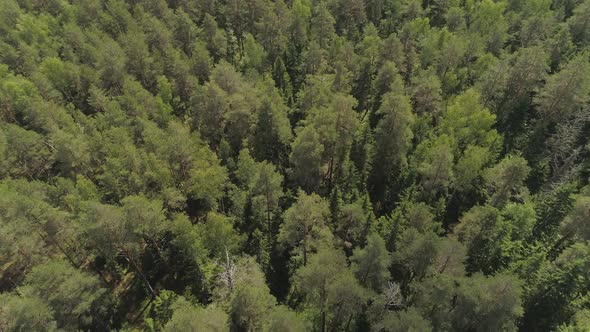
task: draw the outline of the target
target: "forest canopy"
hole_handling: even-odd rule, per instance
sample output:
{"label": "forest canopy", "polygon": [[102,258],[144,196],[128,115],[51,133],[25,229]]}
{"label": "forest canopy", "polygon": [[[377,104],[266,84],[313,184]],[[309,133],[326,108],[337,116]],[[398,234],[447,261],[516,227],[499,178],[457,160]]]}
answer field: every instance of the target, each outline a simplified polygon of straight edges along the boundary
{"label": "forest canopy", "polygon": [[589,331],[590,322],[590,0],[0,0],[0,331],[478,331]]}

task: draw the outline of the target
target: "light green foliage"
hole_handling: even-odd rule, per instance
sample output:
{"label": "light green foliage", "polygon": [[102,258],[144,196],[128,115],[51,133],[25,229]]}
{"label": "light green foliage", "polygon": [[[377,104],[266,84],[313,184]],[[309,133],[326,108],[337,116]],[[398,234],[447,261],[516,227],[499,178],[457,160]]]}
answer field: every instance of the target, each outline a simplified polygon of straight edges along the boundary
{"label": "light green foliage", "polygon": [[222,310],[214,305],[210,305],[205,308],[196,307],[185,299],[181,297],[172,305],[173,313],[171,319],[167,322],[162,331],[194,331],[205,330],[215,332],[220,332],[229,331],[228,320],[228,315]]}
{"label": "light green foliage", "polygon": [[379,164],[384,163],[384,167],[388,167],[386,171],[396,171],[405,166],[406,160],[406,152],[412,136],[411,125],[414,121],[414,117],[411,112],[411,108],[408,97],[400,90],[404,87],[394,82],[391,88],[392,92],[385,94],[380,108],[377,113],[383,117],[380,121],[376,129],[376,158],[380,158],[375,161]]}
{"label": "light green foliage", "polygon": [[295,274],[295,282],[300,292],[304,293],[308,305],[312,305],[320,311],[315,313],[317,327],[324,329],[328,326],[335,329],[344,324],[357,312],[365,300],[364,290],[358,283],[350,271],[346,267],[345,257],[341,251],[325,246],[315,254],[311,256],[308,264],[298,269]]}
{"label": "light green foliage", "polygon": [[505,274],[499,274],[492,277],[487,277],[477,274],[470,278],[463,279],[457,299],[458,306],[453,310],[454,322],[454,327],[459,330],[468,329],[474,329],[478,331],[495,331],[499,330],[508,331],[516,331],[515,319],[523,315],[523,311],[521,305],[521,287],[520,283],[514,276]]}
{"label": "light green foliage", "polygon": [[0,331],[201,331],[586,331],[590,299],[588,154],[590,83],[590,0],[338,0],[322,1],[300,0],[106,0],[0,0]]}
{"label": "light green foliage", "polygon": [[52,311],[48,305],[38,297],[32,296],[25,297],[14,294],[4,293],[0,295],[0,326],[5,330],[9,332],[18,331],[42,331],[44,332],[57,331],[56,323],[53,319]]}
{"label": "light green foliage", "polygon": [[558,331],[563,332],[582,332],[590,327],[590,310],[582,310],[577,312],[572,320],[571,324],[564,325],[559,327]]}
{"label": "light green foliage", "polygon": [[[22,179],[16,180],[6,179],[0,183],[0,235],[3,240],[0,244],[0,262],[3,266],[2,271],[2,279],[6,282],[23,280],[25,276],[24,272],[29,272],[32,267],[47,260],[49,254],[55,244],[60,243],[66,239],[72,240],[77,231],[76,227],[64,229],[67,220],[64,212],[51,206],[49,194],[50,187],[43,183],[35,181],[31,182]],[[59,247],[54,249],[59,250],[64,253]]]}
{"label": "light green foliage", "polygon": [[410,308],[410,309],[397,312],[389,312],[384,316],[382,321],[372,327],[374,331],[379,331],[383,330],[393,332],[414,332],[423,331],[427,332],[432,330],[430,323],[425,319],[414,309]]}
{"label": "light green foliage", "polygon": [[389,266],[389,254],[386,249],[384,240],[376,233],[371,233],[367,238],[367,243],[365,247],[361,249],[355,249],[351,261],[353,262],[352,267],[356,277],[362,285],[376,292],[381,291],[389,277],[388,264]]}
{"label": "light green foliage", "polygon": [[270,293],[263,274],[258,265],[252,258],[246,258],[238,262],[236,269],[238,277],[231,295],[230,304],[230,313],[233,329],[256,330],[261,330],[268,322],[269,317],[276,304],[276,300]]}
{"label": "light green foliage", "polygon": [[470,89],[455,98],[452,103],[448,106],[441,123],[441,128],[444,133],[456,139],[459,151],[463,151],[469,145],[485,147],[493,151],[499,147],[501,143],[501,139],[498,133],[493,127],[495,123],[495,116],[481,105],[479,93],[476,90]]}
{"label": "light green foliage", "polygon": [[[516,327],[514,320],[522,316],[523,310],[521,304],[521,284],[514,276],[507,274],[501,274],[491,277],[486,277],[480,274],[472,276],[453,279],[443,275],[436,278],[427,280],[417,285],[418,289],[416,300],[416,306],[422,315],[428,314],[434,329],[457,330],[472,329],[476,331],[494,331],[498,330],[515,331]],[[475,303],[485,304],[480,306]]]}
{"label": "light green foliage", "polygon": [[28,130],[12,124],[8,124],[0,127],[0,134],[5,137],[6,146],[10,148],[5,150],[3,159],[0,165],[2,168],[2,173],[7,176],[22,177],[31,179],[42,176],[52,167],[54,156],[49,147],[45,144],[42,136],[36,132]]}
{"label": "light green foliage", "polygon": [[419,114],[428,113],[437,116],[441,109],[442,96],[441,83],[438,77],[431,71],[424,70],[418,73],[412,79],[411,92],[411,96],[414,107],[414,111]]}
{"label": "light green foliage", "polygon": [[473,21],[470,27],[470,30],[480,35],[484,43],[487,50],[497,54],[502,48],[508,36],[508,25],[503,14],[505,10],[505,3],[499,2],[497,3],[490,0],[487,0],[476,3],[475,7],[475,11],[473,14]]}
{"label": "light green foliage", "polygon": [[264,98],[258,112],[258,116],[253,135],[252,143],[254,154],[259,160],[278,161],[282,164],[286,163],[288,147],[293,137],[287,115],[289,111],[275,88],[271,86],[269,81],[264,81],[266,98]]}
{"label": "light green foliage", "polygon": [[270,322],[266,330],[270,332],[273,331],[298,332],[306,331],[306,327],[304,321],[300,318],[298,314],[290,310],[284,306],[280,305],[275,307],[270,317]]}
{"label": "light green foliage", "polygon": [[312,126],[301,128],[291,147],[290,162],[292,166],[292,178],[295,183],[306,191],[311,192],[313,188],[317,188],[320,182],[322,173],[321,167],[322,165],[322,156],[324,149],[320,142],[320,137],[317,132]]}
{"label": "light green foliage", "polygon": [[454,160],[453,149],[454,141],[446,135],[442,135],[431,141],[426,140],[418,146],[416,151],[418,167],[417,171],[420,177],[420,183],[425,193],[432,195],[445,190],[453,180],[454,176],[453,171],[453,164]]}
{"label": "light green foliage", "polygon": [[234,230],[232,220],[222,214],[214,213],[209,213],[205,222],[196,226],[200,238],[203,246],[208,250],[210,256],[221,260],[225,259],[226,250],[232,253],[237,252],[241,245],[243,238]]}
{"label": "light green foliage", "polygon": [[587,23],[590,16],[590,5],[588,1],[581,1],[578,6],[575,7],[573,11],[573,16],[569,18],[567,22],[570,28],[574,41],[582,45],[588,45],[590,42],[590,33],[588,33]]}
{"label": "light green foliage", "polygon": [[[573,300],[581,295],[586,296],[589,291],[585,276],[590,272],[590,262],[589,258],[590,248],[587,243],[578,242],[564,250],[554,261],[542,265],[537,272],[538,278],[530,290],[529,301],[525,307],[525,319],[530,326],[550,326],[556,329],[561,322],[568,322],[576,312],[583,309],[578,301]],[[528,322],[534,317],[540,317],[536,321]]]}
{"label": "light green foliage", "polygon": [[588,221],[590,217],[590,197],[586,196],[579,196],[575,202],[572,210],[565,218],[562,225],[562,233],[564,237],[572,237],[581,240],[590,240],[590,229]]}
{"label": "light green foliage", "polygon": [[587,54],[585,53],[571,60],[563,66],[559,72],[553,75],[549,76],[546,83],[535,98],[535,102],[539,105],[538,110],[546,120],[553,121],[566,118],[590,100],[590,61]]}
{"label": "light green foliage", "polygon": [[251,34],[246,34],[244,41],[244,54],[242,60],[244,70],[253,69],[257,71],[262,71],[266,56],[265,52],[261,45],[259,45]]}
{"label": "light green foliage", "polygon": [[328,323],[331,329],[339,329],[346,328],[354,316],[358,314],[362,307],[366,303],[367,295],[365,290],[349,270],[341,272],[334,281],[330,283],[327,289],[327,309],[331,314]]}
{"label": "light green foliage", "polygon": [[315,7],[316,11],[313,16],[311,20],[311,31],[313,35],[315,40],[319,42],[320,47],[326,48],[331,40],[335,37],[335,31],[334,26],[336,21],[333,16],[328,9],[325,4],[321,4]]}
{"label": "light green foliage", "polygon": [[460,190],[467,191],[477,186],[477,181],[484,173],[484,167],[491,161],[492,157],[491,153],[487,148],[478,146],[468,145],[463,154],[457,162],[455,168],[454,172],[460,176],[455,177],[454,185]]}
{"label": "light green foliage", "polygon": [[419,233],[416,229],[411,228],[404,231],[396,244],[397,249],[393,254],[393,262],[402,265],[409,275],[407,279],[411,280],[415,278],[422,279],[427,273],[430,266],[436,257],[438,244],[440,240],[438,236],[432,232],[428,232],[424,234]]}
{"label": "light green foliage", "polygon": [[89,324],[92,320],[93,311],[101,296],[106,291],[100,285],[98,278],[88,273],[76,269],[64,261],[56,261],[36,266],[26,278],[25,285],[20,291],[27,296],[34,296],[41,299],[53,310],[55,319],[60,326],[69,327],[74,329],[81,324]]}
{"label": "light green foliage", "polygon": [[361,201],[342,205],[335,214],[332,214],[333,227],[332,227],[334,234],[338,236],[342,241],[345,247],[358,244],[363,241],[363,238],[366,234],[368,226],[368,216],[363,207]]}
{"label": "light green foliage", "polygon": [[467,268],[471,271],[481,270],[485,273],[490,273],[508,265],[510,262],[518,260],[520,256],[525,254],[523,250],[525,241],[529,239],[532,234],[533,227],[536,221],[536,216],[533,204],[529,203],[522,204],[510,203],[501,211],[489,205],[474,207],[463,215],[461,222],[455,229],[460,241],[464,243],[468,250]]}
{"label": "light green foliage", "polygon": [[502,206],[511,201],[516,201],[521,202],[526,199],[528,195],[528,191],[524,183],[529,173],[530,169],[525,159],[518,156],[507,156],[496,165],[486,171],[485,176],[490,192],[490,203],[495,206]]}
{"label": "light green foliage", "polygon": [[297,201],[288,209],[284,212],[284,223],[281,227],[278,238],[278,242],[295,249],[295,254],[302,256],[303,265],[306,265],[308,257],[312,250],[325,241],[331,240],[331,234],[326,224],[329,214],[329,210],[327,202],[318,195],[314,194],[309,195],[300,190],[298,192]]}

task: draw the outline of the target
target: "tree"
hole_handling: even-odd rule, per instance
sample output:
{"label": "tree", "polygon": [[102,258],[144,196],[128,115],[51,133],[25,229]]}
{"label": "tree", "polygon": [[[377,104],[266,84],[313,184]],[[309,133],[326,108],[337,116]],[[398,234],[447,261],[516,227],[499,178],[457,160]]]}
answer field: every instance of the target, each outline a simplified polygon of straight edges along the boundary
{"label": "tree", "polygon": [[372,327],[374,331],[378,331],[405,332],[432,331],[431,324],[413,308],[409,308],[409,309],[396,312],[389,312],[383,317],[381,321],[376,324]]}
{"label": "tree", "polygon": [[336,30],[341,33],[347,35],[350,39],[355,40],[366,21],[367,20],[365,11],[365,7],[363,3],[359,1],[339,1],[334,4],[335,8],[331,10],[336,20]]}
{"label": "tree", "polygon": [[586,196],[581,196],[576,199],[572,210],[565,218],[561,226],[563,236],[566,238],[574,238],[581,241],[586,240],[586,241],[590,240],[590,227],[588,227],[588,221],[590,210],[590,197]]}
{"label": "tree", "polygon": [[266,53],[264,49],[255,39],[251,34],[247,33],[245,36],[243,44],[243,56],[241,60],[244,71],[251,69],[259,72],[263,71],[266,60]]}
{"label": "tree", "polygon": [[568,322],[575,313],[581,309],[574,299],[583,296],[587,296],[590,290],[583,276],[587,275],[590,267],[589,255],[590,248],[586,243],[578,242],[561,252],[553,262],[544,262],[537,272],[537,277],[533,284],[527,287],[529,293],[526,298],[524,315],[522,319],[522,327],[532,329],[555,329],[558,325]]}
{"label": "tree", "polygon": [[167,167],[172,178],[171,180],[174,186],[179,187],[181,192],[196,202],[203,204],[201,213],[216,206],[223,193],[223,184],[227,179],[227,173],[225,168],[221,166],[218,157],[203,143],[197,132],[190,132],[188,127],[177,122],[171,122],[165,130],[159,130],[153,127],[146,127],[143,137],[145,141],[146,150],[159,156]]}
{"label": "tree", "polygon": [[[371,102],[372,110],[371,108],[372,127],[373,127],[377,124],[375,120],[379,120],[376,113],[381,106],[383,96],[387,93],[391,91],[392,84],[397,84],[399,85],[395,88],[399,88],[400,77],[398,71],[398,67],[395,62],[390,61],[386,61],[379,69],[375,78],[372,83],[373,85],[372,89],[374,94]],[[368,112],[369,108],[365,111]]]}
{"label": "tree", "polygon": [[328,9],[325,4],[321,4],[316,7],[316,11],[313,16],[311,20],[311,31],[314,38],[316,40],[319,42],[320,47],[326,49],[331,41],[335,36],[335,29],[334,27],[336,22],[334,18]]}
{"label": "tree", "polygon": [[355,249],[352,258],[351,256],[352,268],[356,277],[360,284],[376,292],[380,292],[385,286],[386,281],[389,279],[389,274],[388,267],[390,259],[385,246],[385,241],[376,233],[371,233],[367,238],[367,243],[365,247],[361,249],[359,248]]}
{"label": "tree", "polygon": [[281,175],[277,173],[275,167],[267,162],[263,162],[259,164],[258,175],[255,183],[253,184],[252,193],[254,200],[258,199],[262,201],[265,209],[266,219],[267,222],[266,229],[269,239],[273,234],[272,223],[272,219],[279,206],[279,199],[283,196],[282,187],[282,183],[283,179]]}
{"label": "tree", "polygon": [[493,53],[498,54],[502,48],[508,36],[508,25],[504,17],[505,5],[504,3],[497,3],[487,0],[477,3],[470,26],[470,30],[480,35],[484,42],[487,50]]}
{"label": "tree", "polygon": [[573,9],[573,14],[567,21],[574,41],[581,45],[588,45],[590,42],[590,35],[588,32],[588,21],[590,17],[590,4],[586,1],[582,1]]}
{"label": "tree", "polygon": [[261,330],[268,323],[269,317],[276,304],[276,300],[270,293],[268,286],[266,285],[264,275],[256,262],[251,258],[244,258],[238,262],[236,268],[238,275],[231,294],[229,301],[231,322],[233,329],[250,331]]}
{"label": "tree", "polygon": [[499,330],[512,331],[516,331],[517,327],[516,320],[522,316],[523,312],[521,304],[521,283],[515,276],[508,274],[499,274],[492,277],[485,277],[481,274],[477,274],[470,278],[464,278],[456,299],[457,306],[453,309],[453,327],[460,330],[469,329],[473,329],[477,331],[495,331]]}
{"label": "tree", "polygon": [[56,260],[34,267],[27,277],[25,283],[25,288],[19,291],[28,296],[37,297],[41,299],[53,310],[55,319],[60,327],[75,329],[81,327],[90,325],[93,319],[94,312],[105,289],[101,287],[97,277],[88,273],[78,270],[71,266],[65,261]]}
{"label": "tree", "polygon": [[431,140],[425,140],[416,148],[417,172],[420,177],[420,185],[422,188],[425,196],[434,198],[442,191],[443,195],[454,178],[453,170],[454,158],[452,150],[455,144],[451,138],[445,135],[442,135]]}
{"label": "tree", "polygon": [[506,63],[502,61],[497,62],[493,69],[485,73],[482,77],[484,84],[487,88],[483,90],[485,105],[492,105],[492,109],[498,114],[498,121],[502,128],[512,131],[520,125],[524,114],[522,110],[529,106],[532,102],[531,93],[540,87],[546,74],[549,69],[549,56],[543,47],[537,45],[526,48],[519,49],[508,58]]}
{"label": "tree", "polygon": [[566,325],[561,325],[558,331],[563,332],[581,332],[589,326],[590,326],[590,313],[588,309],[582,310],[576,313],[570,324]]}
{"label": "tree", "polygon": [[459,239],[468,248],[467,271],[482,271],[487,274],[493,273],[501,267],[506,266],[510,257],[509,248],[509,236],[507,227],[501,218],[500,213],[497,209],[491,206],[475,206],[462,216],[461,223],[454,229]]}
{"label": "tree", "polygon": [[302,256],[302,264],[305,266],[308,260],[308,256],[311,252],[312,248],[316,247],[329,233],[329,229],[327,229],[326,222],[329,216],[329,210],[327,202],[316,194],[309,195],[299,189],[297,197],[297,201],[288,209],[284,212],[284,223],[281,227],[278,239],[279,242],[296,249],[295,253]]}
{"label": "tree", "polygon": [[186,331],[193,331],[201,329],[205,329],[209,331],[220,332],[229,331],[228,320],[228,315],[222,310],[213,304],[205,308],[196,307],[182,297],[179,297],[174,303],[172,307],[173,311],[172,317],[166,324],[163,329],[163,331],[177,331],[181,330]]}
{"label": "tree", "polygon": [[276,57],[272,70],[272,77],[275,83],[275,85],[281,94],[286,104],[288,105],[292,104],[293,100],[293,88],[291,83],[291,79],[284,63],[281,57]]}
{"label": "tree", "polygon": [[47,176],[54,160],[54,155],[48,146],[44,143],[43,136],[35,132],[12,124],[8,124],[0,127],[0,135],[5,136],[6,146],[4,153],[5,158],[1,164],[4,174],[16,177],[24,177],[30,179]]}
{"label": "tree", "polygon": [[253,143],[254,155],[260,160],[265,160],[276,163],[283,166],[287,163],[288,151],[288,147],[292,138],[292,133],[287,115],[289,110],[284,104],[277,92],[273,87],[267,85],[266,90],[267,97],[262,102],[261,108],[258,112],[258,118],[255,126]]}
{"label": "tree", "polygon": [[414,279],[420,280],[426,276],[437,254],[438,247],[440,240],[436,234],[432,232],[427,232],[423,234],[412,228],[406,230],[401,234],[397,244],[396,251],[392,254],[393,262],[401,267],[399,270],[404,286]]}
{"label": "tree", "polygon": [[306,125],[314,126],[319,136],[321,144],[324,148],[323,153],[323,163],[327,165],[327,185],[328,193],[332,188],[333,182],[339,178],[339,174],[342,172],[343,164],[348,157],[355,133],[359,123],[356,112],[353,110],[357,102],[353,97],[341,94],[336,94],[330,108],[319,108],[315,109]]}
{"label": "tree", "polygon": [[44,301],[37,297],[33,296],[24,297],[16,294],[4,293],[0,295],[0,325],[4,331],[22,331],[24,330],[49,332],[58,330],[55,322],[53,318],[53,314],[51,309]]}
{"label": "tree", "polygon": [[231,219],[221,214],[212,212],[208,214],[205,222],[196,226],[200,241],[208,251],[210,256],[223,261],[227,252],[233,253],[238,251],[243,241],[243,237],[238,234],[235,229]]}
{"label": "tree", "polygon": [[293,167],[291,169],[291,176],[294,183],[310,193],[319,186],[321,178],[322,155],[324,151],[324,147],[320,142],[320,137],[315,129],[311,126],[307,126],[299,130],[294,141],[291,146],[290,162]]}
{"label": "tree", "polygon": [[357,315],[367,300],[366,290],[362,287],[349,270],[347,270],[330,283],[327,290],[327,307],[330,314],[328,325],[330,330],[347,330],[351,324],[352,319]]}
{"label": "tree", "polygon": [[[318,320],[316,324],[322,332],[329,326],[335,330],[349,319],[356,312],[364,300],[363,290],[351,274],[346,268],[346,261],[342,252],[328,246],[324,246],[315,254],[310,257],[309,264],[303,266],[296,271],[295,276],[295,284],[298,290],[306,296],[307,303],[314,305],[318,312]],[[328,312],[331,314],[328,321]]]}
{"label": "tree", "polygon": [[522,204],[510,203],[501,211],[491,206],[475,206],[461,217],[461,222],[455,229],[460,241],[466,245],[468,252],[468,258],[466,262],[468,271],[475,271],[480,270],[487,275],[503,267],[507,267],[511,262],[520,260],[526,251],[524,241],[530,238],[536,218],[535,210],[532,204]]}
{"label": "tree", "polygon": [[479,93],[473,89],[469,89],[464,92],[453,99],[443,116],[441,123],[441,131],[446,134],[456,139],[458,151],[463,151],[470,145],[485,147],[494,152],[501,144],[501,138],[496,129],[493,129],[496,117],[487,109],[481,105]]}
{"label": "tree", "polygon": [[437,116],[441,109],[442,95],[441,83],[437,76],[431,71],[424,70],[419,72],[414,76],[412,77],[411,94],[413,108],[417,114],[432,114],[433,116]]}
{"label": "tree", "polygon": [[492,160],[492,153],[488,148],[478,146],[468,145],[463,154],[457,162],[454,169],[454,173],[462,175],[454,178],[454,186],[459,190],[465,192],[477,189],[478,181],[484,174],[485,166]]}
{"label": "tree", "polygon": [[561,70],[557,73],[548,77],[547,82],[535,97],[535,102],[538,106],[538,110],[546,121],[556,121],[566,118],[576,111],[590,100],[590,62],[587,55],[583,54],[577,56],[563,66]]}
{"label": "tree", "polygon": [[405,94],[403,84],[400,77],[398,75],[392,84],[391,91],[383,96],[383,102],[376,115],[381,117],[375,130],[375,152],[374,156],[372,174],[369,179],[369,190],[375,195],[374,199],[379,202],[383,202],[391,185],[392,180],[401,173],[407,162],[406,157],[413,135],[411,127],[415,120],[410,104],[409,98]]}
{"label": "tree", "polygon": [[510,201],[523,201],[528,196],[528,191],[524,183],[530,170],[526,160],[519,156],[508,156],[491,168],[487,169],[485,176],[490,192],[490,203],[494,206],[502,206]]}
{"label": "tree", "polygon": [[260,21],[255,23],[256,31],[256,38],[260,43],[268,55],[268,59],[271,61],[283,55],[287,47],[288,37],[288,26],[292,18],[291,13],[284,2],[278,2],[271,5],[265,4]]}
{"label": "tree", "polygon": [[306,331],[306,327],[303,321],[299,316],[299,315],[292,311],[288,307],[281,305],[275,307],[270,317],[270,322],[266,330],[270,332],[273,331],[298,332]]}

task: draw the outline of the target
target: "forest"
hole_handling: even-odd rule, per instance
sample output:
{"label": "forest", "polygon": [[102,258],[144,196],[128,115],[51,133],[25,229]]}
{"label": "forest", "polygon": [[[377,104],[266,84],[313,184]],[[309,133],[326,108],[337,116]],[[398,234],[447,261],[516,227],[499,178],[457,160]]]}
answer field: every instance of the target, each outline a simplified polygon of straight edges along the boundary
{"label": "forest", "polygon": [[318,332],[539,331],[590,332],[590,0],[0,0],[0,331],[145,331]]}

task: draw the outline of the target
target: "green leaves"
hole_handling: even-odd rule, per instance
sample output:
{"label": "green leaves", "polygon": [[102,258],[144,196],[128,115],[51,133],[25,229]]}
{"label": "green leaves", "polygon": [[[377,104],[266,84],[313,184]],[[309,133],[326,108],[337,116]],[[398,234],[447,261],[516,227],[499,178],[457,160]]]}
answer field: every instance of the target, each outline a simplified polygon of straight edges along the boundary
{"label": "green leaves", "polygon": [[590,238],[587,180],[590,85],[588,1],[439,0],[223,1],[128,1],[2,0],[0,10],[0,330],[72,330],[353,331],[491,331],[584,329],[589,300],[587,242]]}
{"label": "green leaves", "polygon": [[193,331],[203,329],[214,332],[222,332],[229,331],[228,320],[228,315],[220,308],[211,305],[205,308],[197,307],[188,302],[184,298],[180,297],[172,306],[173,312],[171,319],[167,322],[162,331],[177,331],[181,330],[186,331]]}
{"label": "green leaves", "polygon": [[28,276],[25,282],[25,287],[20,291],[27,296],[35,296],[45,301],[54,312],[54,316],[59,325],[65,327],[69,327],[74,329],[81,325],[88,324],[92,321],[93,310],[101,296],[105,291],[100,285],[98,277],[92,275],[75,269],[65,261],[54,261],[35,267]]}

